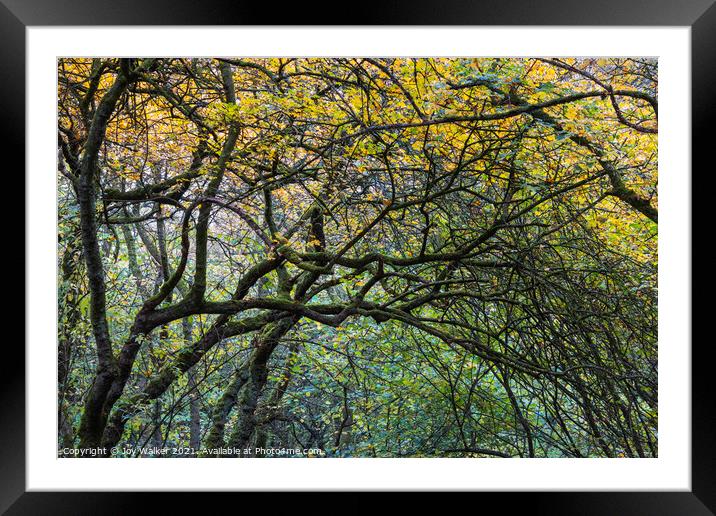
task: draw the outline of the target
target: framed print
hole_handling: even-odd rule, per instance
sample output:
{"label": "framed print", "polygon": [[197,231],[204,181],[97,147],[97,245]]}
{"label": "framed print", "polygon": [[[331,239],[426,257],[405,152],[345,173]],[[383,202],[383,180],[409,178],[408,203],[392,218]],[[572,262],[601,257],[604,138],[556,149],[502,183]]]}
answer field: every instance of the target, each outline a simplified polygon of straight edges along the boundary
{"label": "framed print", "polygon": [[2,508],[10,513],[127,513],[147,496],[182,501],[182,491],[238,497],[256,491],[466,491],[523,501],[542,513],[714,514],[714,441],[705,345],[692,337],[692,212],[692,171],[705,169],[715,103],[711,95],[715,9],[709,2],[639,4],[605,1],[592,13],[575,3],[479,5],[459,3],[364,6],[346,26],[291,7],[277,16],[265,6],[228,4],[76,2],[60,6],[5,1],[2,8],[4,139],[8,156],[25,155],[26,216],[26,348],[8,356],[3,386]]}

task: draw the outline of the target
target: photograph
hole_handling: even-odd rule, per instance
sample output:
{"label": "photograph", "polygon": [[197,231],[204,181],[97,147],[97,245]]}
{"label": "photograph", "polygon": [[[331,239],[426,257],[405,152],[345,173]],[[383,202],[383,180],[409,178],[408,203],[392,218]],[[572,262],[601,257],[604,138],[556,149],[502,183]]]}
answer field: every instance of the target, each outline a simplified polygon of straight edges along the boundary
{"label": "photograph", "polygon": [[57,404],[46,409],[47,422],[57,420],[57,458],[289,458],[293,459],[400,458],[658,458],[658,134],[659,58],[654,56],[494,57],[73,57],[56,57],[56,149],[56,172],[48,165],[46,182],[56,181]]}

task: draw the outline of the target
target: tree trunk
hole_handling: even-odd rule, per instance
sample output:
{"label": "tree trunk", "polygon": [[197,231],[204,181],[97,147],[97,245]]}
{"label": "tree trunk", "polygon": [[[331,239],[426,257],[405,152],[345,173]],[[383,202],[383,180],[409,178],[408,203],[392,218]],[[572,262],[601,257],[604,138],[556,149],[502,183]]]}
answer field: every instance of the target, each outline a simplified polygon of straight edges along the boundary
{"label": "tree trunk", "polygon": [[[215,405],[212,415],[212,426],[206,439],[206,448],[211,449],[220,448],[224,446],[224,431],[226,423],[231,412],[236,403],[239,392],[249,379],[249,368],[248,364],[242,364],[236,371],[228,387]],[[207,456],[221,456],[217,453],[209,452]]]}
{"label": "tree trunk", "polygon": [[[192,455],[196,456],[200,448],[201,432],[201,420],[200,407],[201,399],[198,387],[196,367],[192,367],[188,372],[188,384],[190,391],[190,404],[189,408],[190,414],[190,420],[189,429],[190,433],[189,440],[189,446],[193,451]],[[192,341],[192,324],[189,318],[185,318],[182,322],[183,336],[185,345],[190,345]]]}
{"label": "tree trunk", "polygon": [[229,445],[242,450],[241,456],[249,454],[243,454],[243,449],[247,448],[257,424],[255,413],[259,398],[266,384],[268,373],[267,364],[270,357],[281,338],[293,327],[298,318],[283,319],[270,325],[258,336],[254,343],[255,349],[250,359],[249,366],[249,377],[244,389],[241,400],[237,424],[229,440]]}
{"label": "tree trunk", "polygon": [[95,187],[98,177],[98,155],[105,136],[107,124],[118,100],[127,87],[128,80],[124,73],[120,73],[97,107],[89,130],[80,165],[77,193],[80,210],[81,235],[90,293],[90,320],[92,325],[97,353],[97,362],[95,379],[87,395],[79,432],[81,448],[99,448],[107,418],[107,412],[104,406],[106,398],[115,376],[115,364],[106,316],[106,288],[104,278],[104,271],[97,236],[98,228],[96,212],[96,196]]}

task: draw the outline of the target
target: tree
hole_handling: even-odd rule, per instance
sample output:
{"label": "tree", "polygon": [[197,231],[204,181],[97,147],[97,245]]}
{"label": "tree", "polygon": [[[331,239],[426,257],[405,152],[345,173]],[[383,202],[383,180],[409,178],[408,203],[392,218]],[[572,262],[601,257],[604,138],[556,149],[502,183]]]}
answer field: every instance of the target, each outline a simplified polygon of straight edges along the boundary
{"label": "tree", "polygon": [[192,453],[223,455],[218,448],[263,449],[272,446],[323,449],[334,455],[391,456],[657,456],[656,236],[657,232],[657,66],[652,59],[102,59],[66,58],[58,61],[59,236],[60,240],[60,442],[109,455],[118,444],[192,447]]}

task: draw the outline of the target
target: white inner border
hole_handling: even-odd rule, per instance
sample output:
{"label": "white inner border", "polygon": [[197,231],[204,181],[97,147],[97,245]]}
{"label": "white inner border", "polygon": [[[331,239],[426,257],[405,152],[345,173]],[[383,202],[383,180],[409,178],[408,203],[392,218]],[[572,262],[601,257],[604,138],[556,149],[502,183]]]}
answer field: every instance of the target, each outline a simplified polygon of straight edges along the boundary
{"label": "white inner border", "polygon": [[[555,28],[551,27],[367,28],[283,28],[27,27],[27,272],[27,490],[146,490],[345,489],[578,490],[690,490],[690,244],[690,28]],[[659,158],[659,368],[659,459],[329,459],[325,460],[199,459],[106,459],[84,460],[57,458],[56,429],[56,60],[60,56],[638,56],[659,56],[660,113]]]}

